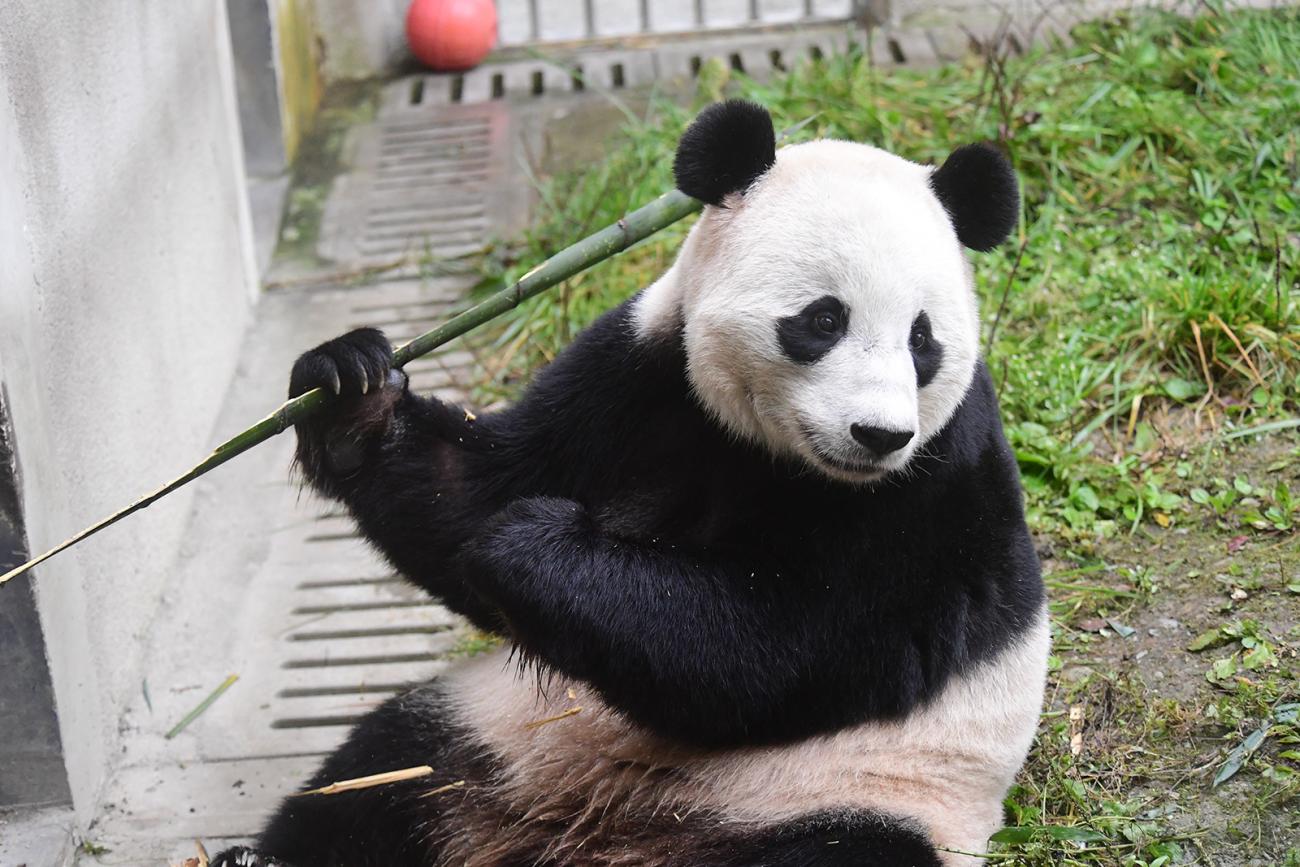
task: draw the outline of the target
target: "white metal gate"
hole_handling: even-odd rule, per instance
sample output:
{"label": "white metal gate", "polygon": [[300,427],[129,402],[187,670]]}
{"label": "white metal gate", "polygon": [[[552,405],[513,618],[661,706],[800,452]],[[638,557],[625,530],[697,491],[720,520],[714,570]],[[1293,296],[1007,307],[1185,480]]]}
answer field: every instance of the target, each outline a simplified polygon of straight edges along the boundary
{"label": "white metal gate", "polygon": [[738,29],[785,24],[837,22],[850,19],[863,4],[862,0],[498,0],[499,38],[503,46],[594,40],[612,37]]}

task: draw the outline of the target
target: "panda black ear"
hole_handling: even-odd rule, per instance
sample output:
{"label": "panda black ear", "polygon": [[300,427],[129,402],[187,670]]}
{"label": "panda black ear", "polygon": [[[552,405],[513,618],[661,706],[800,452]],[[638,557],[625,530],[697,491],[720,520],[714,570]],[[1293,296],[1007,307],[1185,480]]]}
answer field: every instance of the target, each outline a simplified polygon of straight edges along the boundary
{"label": "panda black ear", "polygon": [[734,99],[710,105],[702,111],[683,134],[676,152],[674,171],[677,187],[684,193],[711,205],[720,205],[726,195],[743,191],[775,163],[775,135],[771,117],[765,108],[750,101]]}
{"label": "panda black ear", "polygon": [[966,247],[981,252],[990,250],[1004,242],[1016,225],[1019,211],[1019,191],[1014,169],[1001,151],[988,142],[958,147],[930,177],[929,184],[953,221],[959,241]]}

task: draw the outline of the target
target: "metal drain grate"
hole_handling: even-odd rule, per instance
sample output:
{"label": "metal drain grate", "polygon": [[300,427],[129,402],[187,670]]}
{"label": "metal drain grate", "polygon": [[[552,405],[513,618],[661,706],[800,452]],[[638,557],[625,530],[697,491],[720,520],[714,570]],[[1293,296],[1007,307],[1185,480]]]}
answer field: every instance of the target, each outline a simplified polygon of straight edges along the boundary
{"label": "metal drain grate", "polygon": [[404,83],[406,99],[388,99],[377,123],[357,130],[350,144],[352,171],[336,180],[323,220],[318,252],[323,260],[354,267],[398,266],[455,259],[480,251],[491,237],[518,226],[530,200],[526,185],[515,182],[511,157],[514,149],[510,114],[498,106],[446,106],[441,109],[410,100],[421,82]]}
{"label": "metal drain grate", "polygon": [[1081,17],[1064,8],[1046,7],[1030,20],[1017,23],[995,8],[951,22],[874,28],[870,33],[854,23],[837,22],[710,33],[644,36],[636,47],[618,45],[617,41],[571,46],[542,46],[530,58],[497,60],[465,73],[414,75],[394,85],[389,97],[413,107],[424,105],[461,105],[598,91],[613,91],[665,81],[688,81],[698,76],[707,60],[720,60],[735,72],[762,80],[806,62],[818,62],[855,44],[871,52],[873,62],[882,68],[956,61],[1003,41],[1017,54],[1024,53],[1033,42],[1051,40],[1068,41],[1068,28]]}

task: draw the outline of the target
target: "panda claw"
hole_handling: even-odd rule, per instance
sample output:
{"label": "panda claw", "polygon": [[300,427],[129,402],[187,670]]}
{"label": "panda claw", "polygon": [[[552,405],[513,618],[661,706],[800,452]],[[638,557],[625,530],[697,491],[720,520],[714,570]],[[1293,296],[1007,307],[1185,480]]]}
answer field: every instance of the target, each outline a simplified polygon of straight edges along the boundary
{"label": "panda claw", "polygon": [[235,847],[218,854],[212,862],[212,867],[291,867],[287,863],[273,857],[246,847]]}

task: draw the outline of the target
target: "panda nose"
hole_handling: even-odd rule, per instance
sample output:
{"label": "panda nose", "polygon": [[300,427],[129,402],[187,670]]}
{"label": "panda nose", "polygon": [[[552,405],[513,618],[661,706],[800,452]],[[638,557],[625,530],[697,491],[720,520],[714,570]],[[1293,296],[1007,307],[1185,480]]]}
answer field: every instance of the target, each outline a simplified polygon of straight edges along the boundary
{"label": "panda nose", "polygon": [[903,448],[913,438],[913,431],[895,431],[882,428],[854,423],[850,429],[853,439],[868,449],[877,457],[882,457]]}

